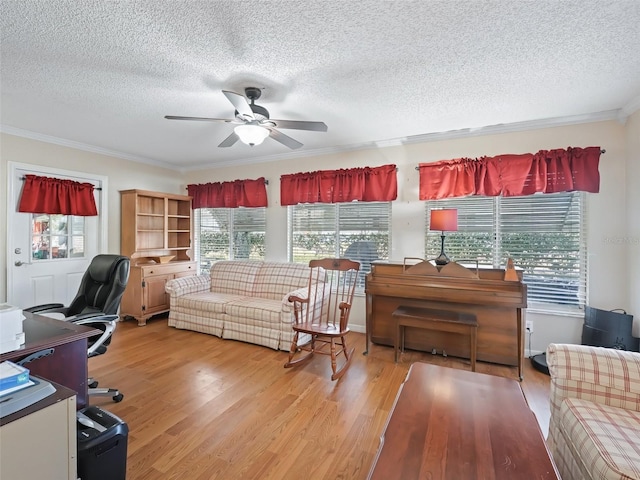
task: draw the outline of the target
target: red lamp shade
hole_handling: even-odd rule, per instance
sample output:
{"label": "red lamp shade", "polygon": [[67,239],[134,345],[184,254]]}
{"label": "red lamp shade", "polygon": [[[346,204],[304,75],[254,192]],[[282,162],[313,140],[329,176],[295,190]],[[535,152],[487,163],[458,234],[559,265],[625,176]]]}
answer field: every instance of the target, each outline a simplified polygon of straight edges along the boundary
{"label": "red lamp shade", "polygon": [[442,209],[438,210],[431,210],[430,215],[430,230],[451,231],[457,231],[458,227],[457,219],[458,215],[457,209]]}

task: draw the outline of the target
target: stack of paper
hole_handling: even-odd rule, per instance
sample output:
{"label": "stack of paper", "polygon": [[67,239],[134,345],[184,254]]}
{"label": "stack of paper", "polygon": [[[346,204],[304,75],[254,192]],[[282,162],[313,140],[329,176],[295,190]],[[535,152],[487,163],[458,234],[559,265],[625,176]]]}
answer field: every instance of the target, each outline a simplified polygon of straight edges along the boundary
{"label": "stack of paper", "polygon": [[0,396],[16,391],[34,384],[29,378],[29,370],[21,366],[9,361],[0,363]]}

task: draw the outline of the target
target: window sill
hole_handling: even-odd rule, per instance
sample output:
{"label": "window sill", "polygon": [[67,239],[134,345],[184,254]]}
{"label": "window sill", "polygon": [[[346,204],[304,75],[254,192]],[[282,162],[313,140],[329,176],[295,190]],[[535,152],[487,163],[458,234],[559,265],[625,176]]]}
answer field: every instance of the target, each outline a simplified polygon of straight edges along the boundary
{"label": "window sill", "polygon": [[529,313],[533,313],[543,315],[578,318],[584,318],[584,309],[576,306],[567,306],[555,305],[541,304],[530,304],[526,310]]}

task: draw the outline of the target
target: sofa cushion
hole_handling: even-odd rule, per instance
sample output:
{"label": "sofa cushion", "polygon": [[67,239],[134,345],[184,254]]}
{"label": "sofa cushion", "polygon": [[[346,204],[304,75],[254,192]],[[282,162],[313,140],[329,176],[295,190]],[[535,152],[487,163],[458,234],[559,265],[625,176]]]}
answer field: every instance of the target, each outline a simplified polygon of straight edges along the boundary
{"label": "sofa cushion", "polygon": [[185,329],[222,337],[223,327],[226,315],[211,312],[207,312],[192,310],[171,308],[167,325],[181,329]]}
{"label": "sofa cushion", "polygon": [[567,398],[561,403],[560,414],[561,430],[565,432],[565,437],[570,440],[572,448],[581,461],[585,469],[595,479],[635,479],[640,478],[640,413],[635,411],[622,409],[575,398]]}
{"label": "sofa cushion", "polygon": [[[282,349],[281,332],[272,328],[272,326],[259,326],[247,323],[225,322],[222,338],[236,340],[264,346],[277,350]],[[286,343],[287,350],[290,345],[290,341]]]}
{"label": "sofa cushion", "polygon": [[266,298],[281,301],[283,296],[291,291],[308,285],[310,272],[308,264],[264,262],[257,272],[255,276],[252,295],[256,297]]}
{"label": "sofa cushion", "polygon": [[231,319],[242,319],[242,323],[249,325],[269,326],[278,330],[286,311],[286,317],[290,318],[292,314],[289,306],[285,307],[280,299],[276,300],[253,297],[244,297],[235,299],[225,304],[225,311]]}
{"label": "sofa cushion", "polygon": [[230,294],[245,296],[253,295],[254,285],[256,274],[264,262],[251,260],[235,261],[218,261],[211,266],[210,273],[210,292]]}
{"label": "sofa cushion", "polygon": [[246,297],[228,294],[212,292],[202,292],[198,293],[184,295],[177,298],[172,308],[186,311],[199,312],[227,313],[229,303]]}

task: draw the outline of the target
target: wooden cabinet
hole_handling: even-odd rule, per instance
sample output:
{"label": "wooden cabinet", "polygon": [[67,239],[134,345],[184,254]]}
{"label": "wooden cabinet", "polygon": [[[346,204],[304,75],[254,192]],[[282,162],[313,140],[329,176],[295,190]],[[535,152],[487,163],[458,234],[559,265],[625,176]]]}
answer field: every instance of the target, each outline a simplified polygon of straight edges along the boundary
{"label": "wooden cabinet", "polygon": [[122,317],[135,317],[139,325],[145,325],[149,317],[169,310],[169,296],[165,292],[165,283],[174,278],[196,274],[196,263],[192,261],[193,254],[192,245],[193,232],[192,223],[191,197],[187,196],[139,190],[121,191],[121,253],[131,258],[131,268],[129,282],[122,300],[120,312]]}

